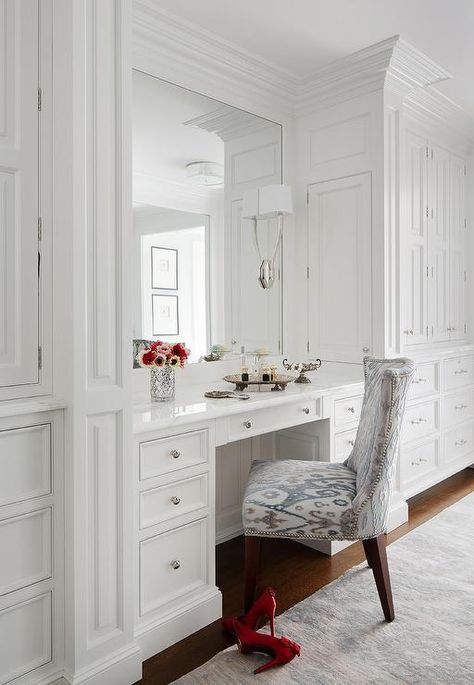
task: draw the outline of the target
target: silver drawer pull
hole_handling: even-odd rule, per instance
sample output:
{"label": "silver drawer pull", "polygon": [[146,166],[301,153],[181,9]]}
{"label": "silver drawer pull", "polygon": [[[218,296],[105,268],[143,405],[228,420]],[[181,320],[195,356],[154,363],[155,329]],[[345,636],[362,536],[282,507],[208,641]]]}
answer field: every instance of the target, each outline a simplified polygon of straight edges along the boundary
{"label": "silver drawer pull", "polygon": [[173,570],[177,570],[180,568],[181,564],[179,560],[173,560],[171,563],[171,568],[172,566]]}
{"label": "silver drawer pull", "polygon": [[181,455],[181,451],[178,449],[172,449],[170,453],[173,458],[176,459],[180,457]]}
{"label": "silver drawer pull", "polygon": [[463,439],[454,442],[455,446],[462,446],[466,444],[467,444],[467,440]]}
{"label": "silver drawer pull", "polygon": [[407,335],[414,335],[414,333],[413,329],[408,329],[404,331],[404,334]]}
{"label": "silver drawer pull", "polygon": [[417,378],[419,379],[415,379],[411,382],[414,384],[425,383],[427,382],[427,379],[423,378]]}
{"label": "silver drawer pull", "polygon": [[175,505],[179,505],[181,501],[180,497],[176,496],[172,496],[171,498],[171,502]]}
{"label": "silver drawer pull", "polygon": [[311,410],[307,407],[304,407],[302,411],[307,415],[309,415],[310,411]]}
{"label": "silver drawer pull", "polygon": [[422,417],[419,417],[421,418],[411,420],[410,423],[414,425],[419,425],[419,424],[427,422],[427,419]]}
{"label": "silver drawer pull", "polygon": [[468,370],[466,369],[457,369],[459,370],[455,370],[454,373],[456,375],[464,374],[468,373]]}
{"label": "silver drawer pull", "polygon": [[246,421],[245,421],[243,425],[244,425],[245,428],[250,429],[252,426],[252,421],[248,420]]}
{"label": "silver drawer pull", "polygon": [[457,410],[463,410],[469,407],[467,406],[469,405],[461,404],[459,405],[455,405],[454,409]]}
{"label": "silver drawer pull", "polygon": [[355,445],[355,441],[351,439],[352,440],[348,440],[348,444],[353,447]]}
{"label": "silver drawer pull", "polygon": [[347,411],[352,412],[350,413],[355,413],[355,408],[352,406],[348,407],[347,406]]}
{"label": "silver drawer pull", "polygon": [[424,458],[420,458],[416,460],[411,462],[412,466],[419,466],[425,463],[427,463],[428,460]]}

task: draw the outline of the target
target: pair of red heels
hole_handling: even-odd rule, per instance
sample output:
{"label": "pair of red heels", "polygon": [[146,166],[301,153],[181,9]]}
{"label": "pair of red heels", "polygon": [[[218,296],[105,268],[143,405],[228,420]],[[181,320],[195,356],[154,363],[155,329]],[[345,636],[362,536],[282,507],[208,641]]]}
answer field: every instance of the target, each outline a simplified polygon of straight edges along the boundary
{"label": "pair of red heels", "polygon": [[[235,618],[224,618],[222,622],[223,628],[237,637],[239,649],[244,654],[256,652],[262,652],[274,657],[269,661],[256,669],[253,673],[257,674],[278,665],[289,663],[296,655],[300,656],[300,645],[284,637],[275,637],[274,630],[274,622],[276,606],[275,591],[271,588],[267,588],[259,597],[252,607],[243,617]],[[255,630],[262,622],[263,618],[263,623],[270,622],[271,635],[260,633]]]}

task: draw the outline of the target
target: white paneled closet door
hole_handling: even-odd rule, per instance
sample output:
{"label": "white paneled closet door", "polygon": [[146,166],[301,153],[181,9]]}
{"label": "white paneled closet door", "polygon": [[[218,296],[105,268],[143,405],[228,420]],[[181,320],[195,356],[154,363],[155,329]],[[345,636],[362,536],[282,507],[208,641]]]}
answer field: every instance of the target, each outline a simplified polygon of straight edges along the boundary
{"label": "white paneled closet door", "polygon": [[428,208],[426,199],[427,195],[427,147],[425,139],[407,130],[405,152],[405,190],[402,207],[405,241],[405,260],[406,268],[402,273],[402,341],[406,346],[426,343],[428,327],[428,243],[427,236]]}
{"label": "white paneled closet door", "polygon": [[441,342],[449,339],[449,302],[450,298],[449,287],[449,243],[450,221],[449,217],[450,157],[448,151],[439,147],[429,148],[428,204],[429,280],[430,291],[429,303],[430,337],[433,342]]}
{"label": "white paneled closet door", "polygon": [[465,299],[466,277],[465,269],[466,237],[466,199],[465,195],[466,175],[466,162],[462,158],[452,155],[450,169],[450,194],[451,198],[450,219],[450,252],[449,256],[450,274],[450,320],[449,327],[451,340],[462,340],[467,336],[466,325],[466,304]]}
{"label": "white paneled closet door", "polygon": [[39,343],[38,324],[39,293],[38,232],[39,201],[38,188],[39,141],[38,80],[38,0],[1,0],[0,5],[0,258],[0,387],[38,383],[38,347]]}
{"label": "white paneled closet door", "polygon": [[371,173],[365,173],[310,185],[308,197],[309,254],[308,335],[308,350],[310,357],[320,357],[326,360],[359,362],[364,355],[372,352],[372,233],[371,210]]}

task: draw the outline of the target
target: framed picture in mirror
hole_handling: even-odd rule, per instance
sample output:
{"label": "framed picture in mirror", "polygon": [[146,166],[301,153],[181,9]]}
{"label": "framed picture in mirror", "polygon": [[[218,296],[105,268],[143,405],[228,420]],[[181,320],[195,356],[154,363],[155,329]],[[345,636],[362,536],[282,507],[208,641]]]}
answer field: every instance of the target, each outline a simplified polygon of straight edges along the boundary
{"label": "framed picture in mirror", "polygon": [[179,335],[178,295],[164,295],[152,294],[152,320],[153,336],[162,336]]}
{"label": "framed picture in mirror", "polygon": [[178,252],[176,249],[153,246],[151,248],[151,275],[152,289],[178,290]]}

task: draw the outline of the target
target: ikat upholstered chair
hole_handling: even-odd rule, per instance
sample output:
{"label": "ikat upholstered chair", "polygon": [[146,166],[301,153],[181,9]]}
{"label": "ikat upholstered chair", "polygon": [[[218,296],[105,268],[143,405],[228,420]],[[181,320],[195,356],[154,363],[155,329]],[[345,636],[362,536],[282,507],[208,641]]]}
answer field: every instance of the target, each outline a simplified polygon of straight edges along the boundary
{"label": "ikat upholstered chair", "polygon": [[367,357],[363,360],[365,388],[360,420],[353,450],[344,463],[287,460],[271,461],[255,461],[252,465],[243,500],[243,520],[245,539],[245,609],[249,608],[254,601],[261,537],[303,540],[362,540],[368,564],[372,568],[385,619],[390,622],[395,618],[385,543],[390,496],[400,431],[408,391],[414,370],[414,362],[405,358],[381,360]]}

